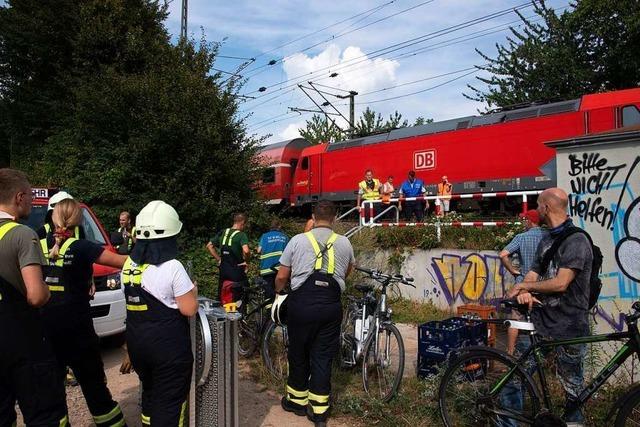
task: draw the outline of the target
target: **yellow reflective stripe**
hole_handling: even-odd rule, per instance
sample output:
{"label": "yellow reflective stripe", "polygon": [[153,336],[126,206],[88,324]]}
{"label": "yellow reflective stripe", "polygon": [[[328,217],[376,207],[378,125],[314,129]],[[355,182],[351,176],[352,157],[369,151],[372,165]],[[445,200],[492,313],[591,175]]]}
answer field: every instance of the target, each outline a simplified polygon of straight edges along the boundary
{"label": "yellow reflective stripe", "polygon": [[74,235],[76,239],[79,239],[80,237],[80,231],[79,226],[76,226],[75,228]]}
{"label": "yellow reflective stripe", "polygon": [[333,275],[335,270],[335,258],[334,243],[338,236],[335,232],[330,237],[327,242],[328,250],[327,249],[328,260],[328,264],[327,273]]}
{"label": "yellow reflective stripe", "polygon": [[260,260],[282,255],[283,252],[281,251],[277,251],[275,252],[271,252],[260,256]]}
{"label": "yellow reflective stripe", "polygon": [[312,404],[311,405],[314,414],[324,414],[329,408],[329,406],[328,405],[324,406],[316,406]]}
{"label": "yellow reflective stripe", "polygon": [[316,257],[315,266],[315,270],[320,270],[322,267],[322,258],[324,257],[320,257],[320,252],[321,252],[317,241],[311,231],[304,233],[310,242],[314,251]]}
{"label": "yellow reflective stripe", "polygon": [[138,305],[127,304],[126,307],[127,310],[132,311],[144,311],[148,310],[148,306],[146,304]]}
{"label": "yellow reflective stripe", "polygon": [[62,267],[64,266],[64,257],[67,251],[73,242],[74,243],[77,239],[75,238],[69,238],[64,242],[59,251],[58,257],[55,262],[56,267],[57,266]]}
{"label": "yellow reflective stripe", "polygon": [[[333,274],[335,270],[335,252],[333,247],[333,243],[335,242],[339,235],[333,232],[326,243],[327,249],[328,264],[327,269],[327,274]],[[323,259],[320,255],[321,251],[320,250],[319,245],[315,237],[311,231],[305,233],[313,248],[316,258],[314,270],[322,270]]]}
{"label": "yellow reflective stripe", "polygon": [[60,420],[59,425],[60,427],[64,427],[68,425],[68,415],[66,415]]}
{"label": "yellow reflective stripe", "polygon": [[308,390],[303,391],[299,391],[295,389],[288,385],[287,385],[286,389],[287,393],[288,393],[296,397],[303,398],[307,397],[309,394]]}
{"label": "yellow reflective stripe", "polygon": [[186,401],[182,403],[180,415],[178,426],[179,427],[183,427],[184,425],[186,409],[187,402]]}
{"label": "yellow reflective stripe", "polygon": [[124,427],[126,424],[124,418],[123,418],[116,423],[109,426],[110,427]]}
{"label": "yellow reflective stripe", "polygon": [[123,280],[123,285],[141,285],[142,277],[142,273],[148,268],[150,264],[137,265],[128,257],[123,266],[122,272]]}
{"label": "yellow reflective stripe", "polygon": [[226,241],[228,236],[231,229],[225,229],[225,231],[221,242],[221,246],[225,246],[226,245]]}
{"label": "yellow reflective stripe", "polygon": [[48,286],[50,291],[59,292],[63,292],[65,288],[63,287],[65,286],[49,285]]}
{"label": "yellow reflective stripe", "polygon": [[143,426],[144,425],[150,425],[151,423],[151,418],[141,413],[141,418]]}
{"label": "yellow reflective stripe", "polygon": [[304,406],[308,405],[309,401],[309,399],[307,398],[302,398],[298,399],[298,398],[287,397],[287,400],[293,403]]}
{"label": "yellow reflective stripe", "polygon": [[18,223],[12,221],[8,221],[10,222],[7,222],[1,226],[0,227],[0,240],[11,230],[19,225]]}
{"label": "yellow reflective stripe", "polygon": [[40,242],[41,248],[45,258],[48,259],[49,257],[49,251],[46,237],[40,240]]}
{"label": "yellow reflective stripe", "polygon": [[[267,268],[269,269],[264,269],[260,270],[260,274],[262,275],[271,274],[275,274],[275,271],[271,268]],[[280,268],[276,268],[277,271]]]}
{"label": "yellow reflective stripe", "polygon": [[47,233],[48,234],[51,230],[51,225],[49,223],[45,223],[44,225],[45,233]]}
{"label": "yellow reflective stripe", "polygon": [[121,414],[121,410],[118,404],[108,413],[103,415],[99,415],[93,416],[93,418],[96,424],[99,424],[107,422],[111,420],[117,416],[119,414]]}
{"label": "yellow reflective stripe", "polygon": [[329,401],[329,395],[318,395],[311,392],[309,392],[308,395],[309,399],[315,402],[320,403],[328,403]]}

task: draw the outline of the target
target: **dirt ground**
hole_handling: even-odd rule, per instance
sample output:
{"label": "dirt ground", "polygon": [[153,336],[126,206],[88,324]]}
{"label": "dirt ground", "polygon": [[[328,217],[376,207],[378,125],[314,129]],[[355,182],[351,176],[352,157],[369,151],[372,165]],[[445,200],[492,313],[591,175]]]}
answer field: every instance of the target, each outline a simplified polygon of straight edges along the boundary
{"label": "dirt ground", "polygon": [[[240,378],[239,400],[240,426],[245,427],[307,427],[313,425],[305,418],[283,411],[279,404],[281,396],[254,382],[241,373]],[[136,373],[125,375],[120,374],[119,369],[123,353],[122,349],[104,346],[102,354],[109,387],[115,400],[119,402],[123,411],[128,427],[140,426],[139,389],[139,382]],[[82,427],[94,425],[79,387],[66,386],[67,398],[71,425],[75,427]],[[417,349],[417,334],[415,326],[399,325],[404,340],[406,359],[404,377],[415,375],[415,368]],[[352,420],[341,418],[331,418],[328,424],[332,427],[349,427],[355,424]]]}

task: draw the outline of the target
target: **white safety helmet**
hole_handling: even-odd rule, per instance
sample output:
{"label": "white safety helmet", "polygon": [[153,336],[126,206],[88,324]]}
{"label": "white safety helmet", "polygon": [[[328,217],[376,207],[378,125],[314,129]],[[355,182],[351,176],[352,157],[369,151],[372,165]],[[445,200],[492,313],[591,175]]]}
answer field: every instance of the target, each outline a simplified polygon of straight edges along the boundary
{"label": "white safety helmet", "polygon": [[286,325],[287,321],[287,304],[288,306],[287,297],[289,295],[284,295],[276,294],[274,301],[271,308],[271,317],[274,323],[278,325]]}
{"label": "white safety helmet", "polygon": [[136,218],[136,238],[142,240],[160,239],[175,236],[181,231],[182,225],[177,212],[173,207],[163,201],[157,200],[148,203],[139,213]]}
{"label": "white safety helmet", "polygon": [[73,199],[73,198],[70,194],[65,191],[59,191],[50,198],[49,197],[48,206],[48,211],[49,211],[53,210],[56,204],[63,200],[68,199]]}

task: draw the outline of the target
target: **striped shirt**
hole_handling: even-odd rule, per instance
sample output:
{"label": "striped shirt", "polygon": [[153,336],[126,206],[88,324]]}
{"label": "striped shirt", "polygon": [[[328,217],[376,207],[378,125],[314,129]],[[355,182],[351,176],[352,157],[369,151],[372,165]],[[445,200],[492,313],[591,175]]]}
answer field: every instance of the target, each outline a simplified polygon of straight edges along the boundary
{"label": "striped shirt", "polygon": [[520,269],[521,274],[515,278],[515,282],[519,283],[523,281],[524,277],[530,270],[535,258],[537,248],[542,238],[548,234],[548,230],[538,227],[534,227],[526,231],[515,236],[511,242],[503,249],[511,254],[518,254],[520,261]]}

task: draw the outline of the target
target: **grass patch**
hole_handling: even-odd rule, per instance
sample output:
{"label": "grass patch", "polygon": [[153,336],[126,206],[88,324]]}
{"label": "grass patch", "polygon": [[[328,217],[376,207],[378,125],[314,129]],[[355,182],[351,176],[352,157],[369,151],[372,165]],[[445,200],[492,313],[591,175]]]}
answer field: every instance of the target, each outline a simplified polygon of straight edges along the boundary
{"label": "grass patch", "polygon": [[439,320],[454,316],[450,310],[444,310],[435,306],[432,302],[422,303],[417,302],[406,299],[391,300],[390,305],[393,311],[393,319],[396,323],[400,323],[416,325],[432,320]]}

